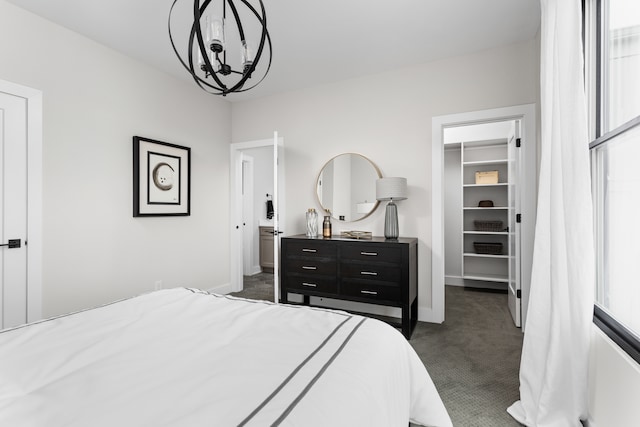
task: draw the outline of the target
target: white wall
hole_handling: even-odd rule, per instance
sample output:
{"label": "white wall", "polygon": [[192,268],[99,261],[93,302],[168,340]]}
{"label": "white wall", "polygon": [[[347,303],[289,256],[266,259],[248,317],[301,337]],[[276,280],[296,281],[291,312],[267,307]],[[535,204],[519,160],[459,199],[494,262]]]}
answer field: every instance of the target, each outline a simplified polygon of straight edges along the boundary
{"label": "white wall", "polygon": [[[0,79],[42,90],[44,106],[43,167],[43,315],[51,316],[92,306],[153,289],[155,280],[163,280],[163,287],[184,286],[210,288],[229,283],[228,233],[224,231],[228,226],[228,144],[230,140],[231,109],[228,102],[207,95],[190,83],[179,81],[83,37],[0,0]],[[132,138],[135,134],[192,148],[191,217],[132,218]]]}
{"label": "white wall", "polygon": [[445,284],[452,285],[459,285],[463,284],[462,273],[462,239],[460,233],[462,229],[462,190],[461,167],[461,152],[460,145],[457,143],[456,148],[445,146],[444,155],[444,206],[445,230],[444,235],[445,257]]}
{"label": "white wall", "polygon": [[499,122],[495,122],[451,127],[444,129],[443,136],[443,143],[445,144],[476,141],[502,139],[509,135],[512,126],[512,121],[503,121]]}
{"label": "white wall", "polygon": [[[360,152],[378,165],[384,176],[404,176],[408,179],[409,198],[398,203],[400,235],[419,237],[419,307],[431,308],[430,263],[431,220],[430,211],[431,120],[433,116],[523,104],[535,102],[539,63],[537,40],[525,42],[465,56],[447,59],[407,68],[245,102],[232,103],[232,140],[236,142],[266,138],[276,129],[284,139],[286,152],[287,234],[305,233],[305,213],[308,207],[317,206],[315,195],[315,180],[323,164],[333,156],[346,152]],[[381,236],[384,225],[384,205],[367,218],[357,223],[334,223],[334,234],[343,229],[369,230]]]}
{"label": "white wall", "polygon": [[589,386],[589,427],[628,427],[637,426],[640,419],[640,407],[637,400],[640,395],[640,365],[632,359],[602,332],[597,326],[593,325],[590,353]]}

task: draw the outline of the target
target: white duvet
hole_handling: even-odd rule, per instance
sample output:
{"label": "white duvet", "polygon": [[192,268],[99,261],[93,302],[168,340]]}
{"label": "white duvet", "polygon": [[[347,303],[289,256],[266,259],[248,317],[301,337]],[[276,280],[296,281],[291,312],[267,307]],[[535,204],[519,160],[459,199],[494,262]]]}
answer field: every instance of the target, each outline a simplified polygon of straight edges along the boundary
{"label": "white duvet", "polygon": [[382,322],[341,312],[238,299],[181,288],[155,292],[86,311],[0,332],[0,426],[92,426],[324,426],[407,426],[408,421],[427,426],[451,426],[451,421],[431,380],[419,358],[400,333]]}

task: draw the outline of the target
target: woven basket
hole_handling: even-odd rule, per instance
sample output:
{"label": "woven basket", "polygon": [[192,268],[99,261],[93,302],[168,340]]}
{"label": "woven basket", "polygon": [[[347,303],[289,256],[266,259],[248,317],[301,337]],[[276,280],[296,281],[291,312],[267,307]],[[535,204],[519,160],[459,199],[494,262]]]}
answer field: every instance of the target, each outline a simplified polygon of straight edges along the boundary
{"label": "woven basket", "polygon": [[478,207],[493,207],[494,205],[492,200],[482,200],[478,202]]}
{"label": "woven basket", "polygon": [[489,231],[498,232],[503,231],[503,221],[478,220],[474,220],[475,231]]}
{"label": "woven basket", "polygon": [[502,243],[478,242],[473,243],[476,254],[483,254],[498,255],[502,254],[502,250],[503,246]]}

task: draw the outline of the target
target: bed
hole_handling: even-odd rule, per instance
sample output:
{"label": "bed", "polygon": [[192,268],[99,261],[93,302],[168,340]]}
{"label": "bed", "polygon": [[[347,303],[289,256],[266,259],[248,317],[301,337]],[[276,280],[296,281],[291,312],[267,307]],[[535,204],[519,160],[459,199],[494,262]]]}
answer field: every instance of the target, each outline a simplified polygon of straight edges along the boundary
{"label": "bed", "polygon": [[343,312],[300,306],[282,305],[213,294],[193,289],[177,288],[153,292],[92,309],[7,330],[0,331],[0,426],[155,426],[407,426],[408,422],[435,427],[451,426],[450,418],[422,362],[401,334],[383,322]]}

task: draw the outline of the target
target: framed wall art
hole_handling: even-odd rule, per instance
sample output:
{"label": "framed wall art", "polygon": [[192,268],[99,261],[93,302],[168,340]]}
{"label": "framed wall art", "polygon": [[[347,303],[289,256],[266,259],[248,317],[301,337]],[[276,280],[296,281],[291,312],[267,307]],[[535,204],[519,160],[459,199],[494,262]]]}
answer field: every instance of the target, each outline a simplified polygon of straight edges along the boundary
{"label": "framed wall art", "polygon": [[133,217],[150,216],[190,216],[190,148],[137,136],[133,136]]}

